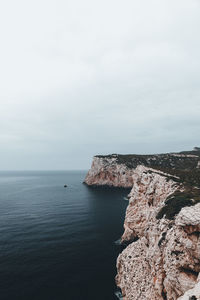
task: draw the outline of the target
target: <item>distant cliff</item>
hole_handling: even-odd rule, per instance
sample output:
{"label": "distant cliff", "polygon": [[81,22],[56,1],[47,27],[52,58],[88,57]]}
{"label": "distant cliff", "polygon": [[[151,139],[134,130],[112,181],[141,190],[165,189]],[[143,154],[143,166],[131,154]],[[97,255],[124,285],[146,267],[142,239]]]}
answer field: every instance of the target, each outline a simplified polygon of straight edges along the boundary
{"label": "distant cliff", "polygon": [[123,300],[200,300],[200,149],[196,146],[193,151],[153,155],[119,155],[95,156],[91,167],[85,179],[86,184],[92,186],[99,186],[132,187],[129,197],[129,204],[126,211],[124,226],[124,233],[120,241],[127,246],[118,257],[116,282],[121,291]]}
{"label": "distant cliff", "polygon": [[130,188],[133,186],[133,181],[132,176],[134,171],[137,166],[141,165],[161,170],[169,171],[188,170],[193,170],[200,167],[200,150],[195,150],[191,151],[176,153],[172,153],[152,155],[120,155],[116,154],[108,155],[98,155],[94,157],[91,168],[85,178],[84,183],[90,186],[100,186],[105,185],[110,186]]}

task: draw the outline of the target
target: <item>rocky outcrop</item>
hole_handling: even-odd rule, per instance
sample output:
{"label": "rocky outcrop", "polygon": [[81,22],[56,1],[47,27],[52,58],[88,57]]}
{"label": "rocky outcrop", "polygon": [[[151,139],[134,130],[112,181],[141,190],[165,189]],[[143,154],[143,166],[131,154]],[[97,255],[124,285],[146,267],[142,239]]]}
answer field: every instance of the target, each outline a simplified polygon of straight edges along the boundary
{"label": "rocky outcrop", "polygon": [[[117,262],[117,271],[116,282],[121,291],[124,300],[138,299],[142,300],[152,300],[199,299],[200,245],[200,203],[196,202],[196,198],[188,200],[188,194],[185,194],[185,186],[178,180],[177,176],[171,176],[170,174],[142,166],[138,166],[133,173],[133,187],[131,191],[129,203],[126,213],[124,226],[125,230],[121,240],[131,242],[123,252],[119,256]],[[168,212],[164,216],[160,213]],[[190,206],[185,206],[188,202]]]}
{"label": "rocky outcrop", "polygon": [[154,217],[164,204],[164,202],[169,195],[175,192],[179,185],[171,179],[171,175],[142,166],[138,166],[133,175],[133,180],[134,184],[132,189],[129,195],[129,204],[126,211],[126,215],[124,225],[125,230],[122,238],[122,242],[130,240],[138,237],[139,236],[143,236],[145,229],[148,225],[150,219]]}
{"label": "rocky outcrop", "polygon": [[85,178],[84,183],[90,186],[110,186],[119,187],[132,188],[133,184],[133,178],[132,176],[137,166],[141,165],[152,168],[156,169],[171,170],[189,170],[198,169],[200,165],[200,152],[198,149],[192,151],[176,153],[172,153],[151,155],[120,155],[116,154],[108,155],[98,155],[94,157],[91,168]]}
{"label": "rocky outcrop", "polygon": [[195,287],[191,289],[186,292],[185,293],[184,295],[177,299],[180,300],[200,300],[200,276],[198,276],[197,282],[195,286],[193,286]]}
{"label": "rocky outcrop", "polygon": [[107,186],[132,188],[129,197],[129,204],[127,208],[124,226],[124,233],[120,241],[127,247],[118,257],[116,282],[122,293],[123,300],[193,300],[200,299],[200,202],[200,148],[196,147],[191,151],[152,155],[99,155],[94,157],[91,168],[84,181],[88,186]]}
{"label": "rocky outcrop", "polygon": [[125,164],[121,164],[117,163],[117,157],[113,156],[114,157],[98,157],[98,156],[93,158],[92,166],[87,175],[84,182],[88,185],[91,186],[111,186],[118,187],[131,188],[133,185],[133,180],[132,176],[134,169],[132,168],[128,168]]}

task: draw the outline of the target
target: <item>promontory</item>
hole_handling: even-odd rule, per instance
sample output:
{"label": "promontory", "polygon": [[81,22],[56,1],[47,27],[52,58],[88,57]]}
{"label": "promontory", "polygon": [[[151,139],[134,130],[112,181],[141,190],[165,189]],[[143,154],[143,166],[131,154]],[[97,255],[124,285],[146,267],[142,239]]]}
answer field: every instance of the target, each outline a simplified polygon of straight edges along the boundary
{"label": "promontory", "polygon": [[120,241],[127,246],[117,258],[117,269],[116,284],[121,289],[122,300],[195,300],[200,299],[200,148],[196,147],[191,151],[184,151],[177,153],[172,153],[149,155],[121,155],[117,154],[105,155],[98,155],[93,158],[92,166],[85,179],[85,183],[89,186],[103,186],[122,187],[131,189],[128,196],[129,200],[124,223],[124,233]]}

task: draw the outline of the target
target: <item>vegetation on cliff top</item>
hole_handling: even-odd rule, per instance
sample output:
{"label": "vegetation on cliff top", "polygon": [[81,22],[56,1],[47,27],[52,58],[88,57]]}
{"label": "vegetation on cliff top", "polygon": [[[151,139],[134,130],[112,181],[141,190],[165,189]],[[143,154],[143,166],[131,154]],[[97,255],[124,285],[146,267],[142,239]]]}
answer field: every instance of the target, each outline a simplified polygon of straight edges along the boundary
{"label": "vegetation on cliff top", "polygon": [[105,155],[98,155],[95,157],[106,158],[116,158],[116,163],[125,165],[129,168],[135,168],[139,165],[144,165],[144,166],[164,172],[167,180],[171,179],[176,182],[181,184],[185,191],[177,191],[172,195],[167,198],[165,202],[165,206],[161,209],[157,215],[157,219],[162,219],[164,216],[168,219],[172,220],[180,211],[183,207],[187,206],[191,206],[196,204],[200,202],[200,168],[197,167],[198,163],[200,160],[200,148],[195,147],[193,151],[185,151],[178,153],[172,153],[149,155],[139,155],[133,154],[123,155],[119,154]]}
{"label": "vegetation on cliff top", "polygon": [[171,195],[167,198],[165,202],[165,206],[161,208],[161,209],[155,218],[159,219],[163,218],[165,214],[166,218],[171,220],[174,219],[175,215],[177,215],[183,207],[187,206],[191,206],[196,204],[200,202],[200,190],[196,188],[188,187],[183,192],[179,191],[177,191],[172,195]]}
{"label": "vegetation on cliff top", "polygon": [[197,165],[200,160],[200,148],[195,147],[193,151],[185,151],[177,153],[172,153],[149,155],[143,155],[131,154],[123,155],[119,154],[103,155],[98,155],[95,157],[104,158],[115,158],[117,164],[123,164],[130,168],[135,168],[139,165],[143,165],[147,167],[161,171],[170,175],[166,176],[168,180],[172,179],[185,185],[190,186],[196,186],[200,187],[200,168],[197,168]]}
{"label": "vegetation on cliff top", "polygon": [[110,159],[115,157],[116,163],[125,165],[129,168],[135,168],[139,165],[142,165],[153,168],[163,168],[173,170],[173,169],[177,170],[186,170],[184,169],[190,170],[195,169],[200,158],[200,151],[197,147],[197,150],[180,152],[181,153],[168,153],[164,154],[146,155],[129,154],[125,155],[120,154],[102,155],[96,155],[96,157]]}

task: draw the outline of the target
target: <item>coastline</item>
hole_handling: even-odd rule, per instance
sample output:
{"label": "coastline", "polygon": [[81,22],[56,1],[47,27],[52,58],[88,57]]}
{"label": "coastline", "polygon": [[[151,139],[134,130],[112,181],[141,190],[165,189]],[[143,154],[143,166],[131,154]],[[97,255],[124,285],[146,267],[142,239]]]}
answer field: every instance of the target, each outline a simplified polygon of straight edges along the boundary
{"label": "coastline", "polygon": [[[198,248],[198,243],[199,239],[191,239],[193,232],[200,230],[200,199],[193,187],[196,181],[195,176],[199,176],[199,168],[200,152],[182,152],[178,154],[162,154],[161,159],[159,155],[155,155],[157,160],[159,156],[159,167],[152,165],[148,167],[141,164],[141,161],[136,156],[137,162],[133,161],[128,165],[119,161],[116,154],[114,155],[95,157],[91,168],[86,177],[85,182],[88,186],[95,187],[122,188],[123,183],[126,187],[132,182],[132,188],[127,197],[129,204],[127,208],[124,224],[124,233],[120,239],[116,241],[117,246],[121,244],[124,249],[118,257],[117,262],[117,271],[116,282],[119,289],[116,296],[120,299],[128,300],[136,298],[149,300],[178,299],[186,294],[191,289],[198,285],[199,279],[200,264],[196,262],[193,267],[181,267],[188,265],[200,255]],[[176,200],[180,202],[179,207],[172,206],[174,211],[168,217],[168,202],[173,200],[169,200],[178,197],[182,199],[187,196],[187,200]],[[196,217],[192,216],[189,219],[190,204],[197,212]],[[190,234],[185,232],[186,228],[194,221],[195,217],[199,229],[194,225],[190,226]],[[172,238],[174,234],[184,241],[182,245],[178,245],[175,239]],[[196,250],[191,252],[185,245],[189,241]],[[185,214],[185,223],[180,223],[179,221],[181,215]],[[178,261],[175,253],[182,253]],[[193,193],[196,200],[193,204],[192,202]],[[188,195],[188,185],[191,190]],[[130,166],[137,164],[134,169]],[[192,254],[188,257],[189,250]],[[154,162],[152,155],[150,159]],[[119,160],[123,160],[122,155]],[[147,259],[148,264],[144,263]],[[175,160],[176,166],[173,165]],[[135,156],[131,158],[135,160]],[[173,265],[172,269],[169,265]],[[182,278],[177,280],[174,278]]]}

